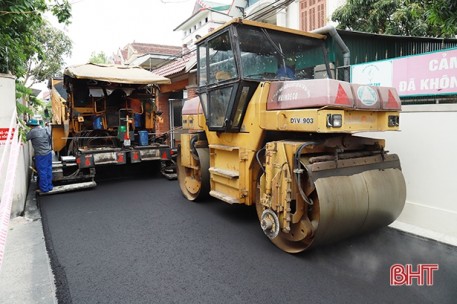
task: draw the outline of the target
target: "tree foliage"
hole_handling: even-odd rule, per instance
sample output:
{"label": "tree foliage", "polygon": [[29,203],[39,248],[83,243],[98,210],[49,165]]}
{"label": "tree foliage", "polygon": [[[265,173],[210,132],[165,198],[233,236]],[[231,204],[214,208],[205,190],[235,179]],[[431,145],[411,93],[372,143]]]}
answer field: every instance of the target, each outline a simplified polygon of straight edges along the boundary
{"label": "tree foliage", "polygon": [[31,57],[29,59],[27,63],[27,73],[26,71],[24,82],[31,86],[36,82],[41,82],[46,80],[60,72],[64,63],[64,56],[71,56],[72,43],[70,38],[63,32],[51,26],[48,22],[44,22],[42,26],[36,31],[36,40],[39,46],[39,51]]}
{"label": "tree foliage", "polygon": [[[338,28],[383,34],[414,36],[449,37],[454,37],[457,33],[456,29],[457,7],[455,0],[399,0],[395,1],[389,0],[348,0],[346,4],[337,9],[332,16],[332,20],[339,23]],[[454,10],[448,9],[452,2]]]}
{"label": "tree foliage", "polygon": [[59,22],[68,23],[71,15],[71,7],[68,0],[0,0],[0,73],[6,73],[10,72],[18,77],[22,77],[26,74],[28,61],[36,54],[43,54],[43,45],[39,42],[37,33],[44,25],[43,13],[50,12],[56,16]]}
{"label": "tree foliage", "polygon": [[452,37],[457,35],[457,1],[453,0],[428,0],[428,6],[430,9],[428,16],[428,19],[431,23],[440,28],[443,37]]}
{"label": "tree foliage", "polygon": [[90,63],[99,64],[105,64],[109,63],[109,60],[107,55],[102,51],[101,51],[97,53],[95,51],[93,52],[92,52],[90,57],[89,60]]}
{"label": "tree foliage", "polygon": [[[43,101],[33,96],[31,88],[25,86],[23,82],[16,80],[16,107],[18,115],[19,131],[19,135],[22,141],[25,142],[25,135],[28,129],[29,129],[26,125],[26,123],[23,117],[25,115],[31,118],[35,113],[43,115],[42,110],[44,108],[47,106]],[[25,103],[18,102],[20,101]]]}
{"label": "tree foliage", "polygon": [[24,114],[31,116],[33,112],[40,111],[45,105],[42,101],[34,97],[31,89],[25,86],[25,82],[29,76],[33,76],[40,80],[45,79],[60,69],[64,57],[71,49],[71,44],[66,36],[51,27],[45,20],[43,15],[48,12],[57,17],[58,22],[68,24],[71,16],[71,6],[68,0],[0,0],[0,73],[10,73],[16,76],[16,98],[23,100],[24,104],[17,102],[19,129],[22,140],[25,131]]}

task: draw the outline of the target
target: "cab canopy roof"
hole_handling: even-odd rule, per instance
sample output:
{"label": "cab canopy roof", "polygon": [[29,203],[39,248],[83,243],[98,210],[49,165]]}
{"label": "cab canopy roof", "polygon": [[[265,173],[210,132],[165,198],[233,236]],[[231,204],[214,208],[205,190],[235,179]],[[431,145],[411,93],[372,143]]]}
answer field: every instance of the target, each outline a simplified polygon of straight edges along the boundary
{"label": "cab canopy roof", "polygon": [[86,64],[72,66],[65,68],[64,75],[78,79],[86,79],[116,83],[135,84],[169,84],[171,83],[169,79],[155,74],[137,66],[132,66],[97,64],[88,63]]}

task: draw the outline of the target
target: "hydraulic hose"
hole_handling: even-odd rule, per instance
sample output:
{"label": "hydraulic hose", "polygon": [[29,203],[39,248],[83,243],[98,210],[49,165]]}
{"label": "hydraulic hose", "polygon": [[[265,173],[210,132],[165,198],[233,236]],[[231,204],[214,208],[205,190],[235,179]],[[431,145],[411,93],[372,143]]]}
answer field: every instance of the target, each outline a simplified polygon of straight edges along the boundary
{"label": "hydraulic hose", "polygon": [[312,145],[316,145],[319,143],[317,142],[306,142],[299,147],[295,153],[294,160],[294,169],[293,171],[296,175],[298,186],[299,191],[301,196],[306,203],[311,206],[313,205],[313,200],[308,197],[307,197],[302,188],[301,181],[301,174],[302,174],[304,170],[300,168],[300,159],[301,151],[306,147]]}
{"label": "hydraulic hose", "polygon": [[198,159],[198,153],[195,147],[195,142],[199,139],[199,135],[197,133],[197,135],[192,137],[190,141],[190,147],[192,154],[196,157],[194,158]]}
{"label": "hydraulic hose", "polygon": [[264,174],[266,173],[265,169],[263,165],[260,160],[259,156],[260,152],[265,150],[266,149],[264,146],[263,148],[257,151],[256,154],[256,159],[260,167]]}

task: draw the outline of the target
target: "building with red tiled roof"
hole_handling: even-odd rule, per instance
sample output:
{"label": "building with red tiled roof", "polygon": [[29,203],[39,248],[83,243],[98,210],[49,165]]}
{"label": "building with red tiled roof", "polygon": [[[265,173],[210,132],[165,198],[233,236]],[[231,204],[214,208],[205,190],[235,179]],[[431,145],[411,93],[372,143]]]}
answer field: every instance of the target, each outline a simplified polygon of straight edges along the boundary
{"label": "building with red tiled roof", "polygon": [[165,65],[154,70],[154,73],[166,77],[172,77],[179,73],[183,72],[187,73],[195,66],[196,62],[196,54],[195,50],[183,49],[183,55],[170,62]]}
{"label": "building with red tiled roof", "polygon": [[196,80],[196,66],[195,41],[211,32],[216,28],[228,21],[236,17],[240,17],[250,15],[256,20],[273,23],[277,22],[276,16],[279,11],[294,1],[290,0],[234,0],[230,1],[226,0],[216,0],[212,1],[200,0],[196,0],[191,16],[176,27],[175,31],[179,31],[183,32],[183,44],[188,50],[183,52],[183,56],[179,56],[173,61],[153,70],[154,73],[169,78],[172,83],[167,85],[161,85],[159,94],[156,103],[158,108],[162,113],[162,123],[156,127],[159,133],[170,132],[171,136],[170,141],[171,145],[176,145],[179,137],[179,131],[172,131],[179,128],[180,122],[182,100],[186,98],[191,98],[196,96],[197,81]]}
{"label": "building with red tiled roof", "polygon": [[118,49],[117,53],[113,54],[114,63],[127,65],[140,66],[148,70],[153,70],[169,62],[182,55],[182,48],[178,46],[161,45],[157,44],[146,43],[132,42],[122,48]]}
{"label": "building with red tiled roof", "polygon": [[175,147],[179,139],[179,128],[181,125],[181,112],[183,99],[196,96],[196,72],[194,71],[196,64],[196,54],[195,50],[184,49],[183,56],[177,58],[171,62],[157,69],[153,70],[154,73],[168,78],[172,80],[171,85],[160,85],[160,92],[156,101],[157,109],[163,113],[161,117],[162,121],[156,128],[158,133],[170,133],[170,144]]}
{"label": "building with red tiled roof", "polygon": [[179,128],[181,125],[181,112],[183,100],[187,98],[191,98],[196,96],[196,54],[194,44],[195,40],[200,36],[204,36],[217,27],[234,17],[240,17],[242,14],[242,9],[246,4],[246,0],[237,0],[221,2],[216,1],[196,0],[192,15],[178,26],[175,31],[183,31],[183,45],[187,47],[185,48],[182,56],[178,57],[173,61],[158,68],[153,70],[154,73],[168,78],[173,82],[169,85],[160,85],[160,92],[156,101],[157,108],[162,112],[162,121],[157,127],[157,132],[162,133],[169,132],[170,136],[170,144],[174,146],[179,142]]}

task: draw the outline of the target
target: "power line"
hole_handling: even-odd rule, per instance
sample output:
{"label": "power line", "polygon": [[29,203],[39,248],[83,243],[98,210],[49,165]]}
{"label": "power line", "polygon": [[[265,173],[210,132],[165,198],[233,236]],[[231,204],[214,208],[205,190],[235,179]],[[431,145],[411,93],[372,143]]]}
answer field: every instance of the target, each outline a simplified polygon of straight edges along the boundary
{"label": "power line", "polygon": [[182,3],[190,1],[188,0],[161,0],[162,3],[167,4]]}

